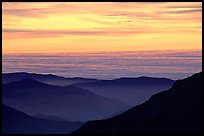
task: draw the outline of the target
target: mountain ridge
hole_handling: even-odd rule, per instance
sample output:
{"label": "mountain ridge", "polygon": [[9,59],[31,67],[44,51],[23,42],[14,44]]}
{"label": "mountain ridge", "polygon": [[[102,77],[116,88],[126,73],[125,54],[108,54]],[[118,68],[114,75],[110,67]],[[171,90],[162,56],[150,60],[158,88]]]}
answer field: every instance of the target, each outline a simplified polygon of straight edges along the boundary
{"label": "mountain ridge", "polygon": [[[76,121],[78,120],[82,121],[93,118],[101,118],[108,115],[116,112],[128,107],[128,105],[123,102],[116,99],[113,99],[98,95],[86,89],[76,87],[72,85],[66,86],[59,86],[42,83],[33,79],[28,78],[18,81],[16,81],[2,85],[2,101],[9,106],[13,107],[19,110],[32,115],[40,113],[44,115],[48,115],[52,114],[69,120],[72,119]],[[80,115],[84,113],[84,116]]]}
{"label": "mountain ridge", "polygon": [[140,105],[136,106],[117,116],[108,119],[92,121],[88,121],[79,129],[73,132],[72,135],[81,134],[198,134],[203,133],[202,128],[203,124],[201,119],[202,119],[202,86],[202,72],[200,72],[182,80],[176,81],[173,86],[169,89],[156,94],[150,97],[150,99]]}
{"label": "mountain ridge", "polygon": [[75,130],[80,127],[83,123],[82,122],[62,121],[53,121],[53,120],[37,118],[24,113],[8,106],[4,104],[2,104],[2,133],[5,134],[64,134],[69,133]]}
{"label": "mountain ridge", "polygon": [[12,73],[3,73],[3,78],[3,82],[12,82],[10,81],[6,81],[6,79],[4,79],[5,78],[16,78],[14,77],[18,78],[15,80],[18,80],[26,78],[32,78],[32,75],[33,76],[37,76],[32,79],[35,79],[38,75],[39,77],[37,78],[54,78],[65,79],[69,79],[84,80],[95,81],[99,80],[100,81],[104,81],[125,80],[139,79],[143,78],[143,79],[147,78],[154,79],[163,79],[175,81],[173,80],[168,78],[158,77],[150,77],[146,76],[130,77],[123,77],[112,79],[107,80],[99,79],[90,78],[78,77],[72,77],[72,78],[60,76],[52,74],[42,74],[36,73],[20,72],[16,72]]}

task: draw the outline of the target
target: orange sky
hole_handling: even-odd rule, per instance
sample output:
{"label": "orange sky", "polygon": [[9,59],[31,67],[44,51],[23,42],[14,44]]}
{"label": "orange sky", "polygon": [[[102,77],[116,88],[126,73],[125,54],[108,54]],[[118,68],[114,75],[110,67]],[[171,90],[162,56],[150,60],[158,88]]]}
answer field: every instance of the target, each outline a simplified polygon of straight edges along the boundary
{"label": "orange sky", "polygon": [[3,53],[30,53],[53,52],[96,51],[118,51],[151,50],[177,50],[192,49],[196,50],[202,48],[202,2],[196,2],[192,3],[188,2],[169,2],[157,2],[153,3],[143,2],[126,2],[99,2],[95,3],[89,2],[84,3],[80,2],[72,3],[74,2],[51,2],[47,3],[41,2],[29,2],[25,3],[3,2],[2,9],[2,17]]}

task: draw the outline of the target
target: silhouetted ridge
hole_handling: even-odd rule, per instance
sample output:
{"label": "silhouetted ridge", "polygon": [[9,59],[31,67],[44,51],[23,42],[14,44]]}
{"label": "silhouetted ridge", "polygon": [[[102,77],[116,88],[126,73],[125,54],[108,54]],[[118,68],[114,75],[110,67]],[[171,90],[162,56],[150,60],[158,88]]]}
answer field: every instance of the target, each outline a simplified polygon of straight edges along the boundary
{"label": "silhouetted ridge", "polygon": [[128,106],[127,104],[121,101],[113,99],[98,95],[92,92],[87,89],[83,89],[79,87],[76,87],[72,85],[66,86],[59,86],[46,84],[30,78],[25,79],[5,84],[3,84],[2,89],[2,101],[6,104],[28,114],[37,114],[39,113],[45,115],[53,115],[64,118],[68,120],[76,121],[80,120],[81,121],[85,121],[89,119],[101,119],[104,117],[114,113],[118,111],[126,109]]}
{"label": "silhouetted ridge", "polygon": [[80,82],[93,81],[97,79],[90,79],[77,77],[71,78],[67,78],[51,74],[44,74],[28,73],[22,72],[18,72],[16,73],[6,73],[2,74],[2,83],[8,83],[21,80],[23,79],[30,78],[37,80],[41,82],[42,82],[55,85],[59,85],[63,86],[72,84],[73,83]]}
{"label": "silhouetted ridge", "polygon": [[23,88],[21,89],[26,88],[50,88],[67,89],[67,91],[75,93],[87,93],[91,94],[91,92],[89,90],[80,88],[78,87],[72,86],[74,85],[69,85],[64,87],[60,86],[52,85],[40,82],[40,81],[35,80],[31,78],[25,78],[27,79],[23,79],[18,81],[10,82],[12,83],[3,84],[3,87],[6,87],[15,88],[13,89],[18,88]]}
{"label": "silhouetted ridge", "polygon": [[185,79],[176,81],[176,82],[171,89],[158,93],[152,96],[149,100],[142,104],[134,107],[120,115],[114,117],[106,120],[90,121],[86,122],[80,129],[71,134],[199,134],[203,133],[202,129],[203,125],[202,121],[203,117],[202,104],[202,72],[201,72]]}
{"label": "silhouetted ridge", "polygon": [[142,77],[134,78],[130,78],[124,77],[112,80],[112,81],[117,82],[130,84],[134,83],[139,84],[143,84],[150,83],[152,84],[159,83],[163,82],[161,83],[168,82],[166,83],[170,82],[174,81],[173,80],[165,78],[158,78],[150,77],[140,76]]}
{"label": "silhouetted ridge", "polygon": [[61,87],[69,90],[69,92],[72,92],[76,94],[77,93],[81,94],[82,95],[83,94],[96,95],[90,91],[89,90],[78,87],[72,85],[68,85],[70,86]]}
{"label": "silhouetted ridge", "polygon": [[17,78],[15,77],[21,78],[25,78],[29,77],[36,76],[43,78],[64,78],[64,77],[51,74],[42,74],[32,73],[20,72],[17,72],[13,73],[3,73],[3,78],[6,77],[10,76],[8,77],[11,78]]}
{"label": "silhouetted ridge", "polygon": [[133,77],[124,77],[111,80],[101,80],[89,78],[78,77],[68,78],[63,77],[51,74],[41,74],[31,73],[21,72],[17,72],[15,73],[3,73],[2,75],[3,83],[6,83],[20,80],[28,78],[31,78],[36,80],[45,81],[54,80],[67,81],[72,80],[81,81],[96,82],[100,81],[99,82],[103,81],[102,82],[110,83],[113,82],[121,82],[126,83],[137,82],[154,81],[158,81],[156,82],[163,81],[167,81],[165,82],[171,81],[169,82],[173,81],[173,80],[165,78],[161,78],[147,77],[143,76],[135,78]]}
{"label": "silhouetted ridge", "polygon": [[169,81],[170,80],[172,79],[164,78],[151,77],[145,76],[142,76],[138,77],[123,77],[116,79],[113,80],[144,80],[151,79],[149,80],[153,79],[164,80],[164,79]]}
{"label": "silhouetted ridge", "polygon": [[66,119],[56,116],[50,115],[36,114],[33,116],[39,118],[43,119],[47,119],[57,121],[68,121]]}
{"label": "silhouetted ridge", "polygon": [[97,94],[107,97],[112,98],[116,97],[128,104],[132,106],[134,106],[142,103],[146,100],[149,99],[150,96],[163,90],[169,89],[172,85],[174,82],[173,80],[164,78],[143,77],[133,78],[132,78],[122,77],[122,78],[111,80],[102,80],[92,81],[80,83],[75,83],[72,85],[82,88],[87,89]]}
{"label": "silhouetted ridge", "polygon": [[2,104],[2,133],[5,134],[66,134],[71,132],[79,128],[83,123],[81,122],[61,121],[55,121],[47,119],[42,119],[31,116],[26,114],[22,112],[12,108],[6,105]]}
{"label": "silhouetted ridge", "polygon": [[[188,83],[188,85],[187,86],[193,89],[194,87],[195,89],[195,90],[199,88],[199,86],[195,86],[195,82],[195,81],[199,81],[197,80],[202,79],[202,73],[203,72],[197,73],[187,78],[182,80],[178,80],[173,84],[172,89],[173,89],[180,90],[178,89],[185,91],[185,90],[181,89],[186,87],[186,84],[184,83]],[[201,84],[199,83],[203,80],[201,80],[197,83],[196,84]]]}
{"label": "silhouetted ridge", "polygon": [[40,87],[46,87],[51,85],[47,84],[46,84],[38,81],[31,78],[27,78],[25,79],[21,79],[23,80],[16,81],[9,83],[5,84],[5,86],[11,86],[15,88],[25,88]]}

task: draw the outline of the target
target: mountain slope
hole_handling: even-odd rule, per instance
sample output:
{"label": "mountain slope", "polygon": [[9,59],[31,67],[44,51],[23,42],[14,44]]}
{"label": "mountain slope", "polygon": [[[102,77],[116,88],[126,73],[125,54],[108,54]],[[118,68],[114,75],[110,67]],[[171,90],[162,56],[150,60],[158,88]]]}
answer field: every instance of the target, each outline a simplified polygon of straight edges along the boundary
{"label": "mountain slope", "polygon": [[41,114],[35,114],[33,117],[44,119],[47,119],[57,121],[68,121],[66,119],[55,116],[48,116],[50,115],[46,116]]}
{"label": "mountain slope", "polygon": [[90,81],[94,81],[97,79],[76,78],[78,77],[72,78],[67,78],[54,75],[50,74],[42,74],[30,73],[22,72],[19,72],[15,73],[6,73],[2,74],[2,83],[8,83],[21,80],[24,79],[31,78],[39,81],[42,82],[53,85],[59,85],[64,86],[69,85],[74,83],[78,83]]}
{"label": "mountain slope", "polygon": [[95,93],[106,97],[112,98],[116,97],[132,106],[137,105],[142,103],[146,100],[150,98],[150,96],[163,90],[169,89],[172,85],[173,85],[174,81],[169,79],[163,78],[142,77],[141,77],[137,77],[139,78],[122,78],[111,80],[101,80],[78,83],[73,84],[74,86],[78,86],[78,87],[90,90]]}
{"label": "mountain slope", "polygon": [[18,81],[12,82],[7,84],[3,84],[2,89],[2,101],[7,105],[15,108],[21,111],[31,115],[40,114],[47,116],[56,116],[70,120],[75,121],[82,121],[96,119],[101,119],[112,114],[127,108],[126,104],[116,99],[112,99],[100,96],[93,93],[88,90],[82,89],[78,87],[72,86],[68,86],[64,87],[46,84],[40,82],[33,79],[27,78],[29,79],[25,79]]}
{"label": "mountain slope", "polygon": [[30,73],[20,72],[18,73],[11,73],[3,74],[2,79],[2,81],[4,84],[29,78],[31,78],[44,83],[52,85],[67,86],[71,85],[79,87],[85,89],[89,90],[94,93],[99,95],[102,96],[110,98],[117,98],[128,104],[132,106],[137,105],[142,103],[152,95],[159,92],[163,90],[169,89],[172,85],[174,81],[169,79],[163,78],[142,77],[134,78],[127,78],[125,77],[117,79],[111,80],[99,80],[95,79],[79,78],[78,77],[72,78],[66,78],[50,74],[40,74]]}
{"label": "mountain slope", "polygon": [[54,121],[46,119],[41,119],[34,117],[33,117],[22,112],[2,104],[2,133],[5,134],[62,134],[69,133],[77,129],[82,126],[83,123],[81,122],[61,121]]}
{"label": "mountain slope", "polygon": [[202,72],[201,72],[185,79],[176,81],[172,88],[166,91],[161,92],[156,94],[152,96],[149,100],[142,104],[134,107],[120,115],[109,119],[96,121],[89,121],[78,130],[71,134],[198,134],[202,133],[202,121],[203,117],[202,110]]}

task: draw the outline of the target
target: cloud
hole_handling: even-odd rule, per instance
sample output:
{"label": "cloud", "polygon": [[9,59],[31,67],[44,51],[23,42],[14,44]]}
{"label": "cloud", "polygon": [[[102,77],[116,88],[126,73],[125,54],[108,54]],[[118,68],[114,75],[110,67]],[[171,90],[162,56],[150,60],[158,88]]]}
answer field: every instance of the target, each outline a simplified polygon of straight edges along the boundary
{"label": "cloud", "polygon": [[41,38],[56,37],[60,37],[72,35],[89,36],[121,36],[138,35],[142,34],[165,33],[170,33],[181,32],[185,33],[200,32],[200,29],[189,29],[173,30],[170,29],[168,30],[153,28],[138,28],[132,29],[134,28],[121,29],[120,27],[116,27],[114,28],[98,28],[87,30],[36,30],[18,29],[2,29],[2,32],[11,35],[23,38]]}
{"label": "cloud", "polygon": [[23,36],[21,37],[24,38],[34,38],[51,37],[55,37],[71,35],[91,36],[124,36],[136,34],[151,33],[153,33],[162,32],[158,30],[152,30],[148,29],[144,30],[140,29],[132,29],[120,30],[119,28],[115,28],[113,29],[101,29],[83,30],[34,30],[16,29],[3,29],[2,32],[5,33],[10,33],[11,35],[15,34]]}
{"label": "cloud", "polygon": [[93,31],[81,31],[65,30],[33,30],[17,29],[3,29],[2,32],[9,33],[18,33],[28,38],[29,37],[35,38],[50,37],[55,37],[69,35],[96,35],[101,33],[103,32]]}
{"label": "cloud", "polygon": [[[119,36],[122,35],[128,35],[150,33],[155,33],[162,32],[160,33],[171,32],[176,31],[176,30],[168,30],[176,26],[180,27],[182,22],[188,21],[192,23],[196,22],[198,25],[201,21],[201,15],[202,9],[198,9],[201,5],[199,2],[198,5],[191,3],[168,3],[164,2],[144,3],[139,2],[135,3],[111,2],[94,3],[90,2],[84,3],[71,2],[69,3],[63,2],[41,3],[36,2],[26,3],[5,3],[4,1],[2,11],[3,21],[2,21],[4,33],[20,33],[26,37],[38,37],[37,35],[44,37],[54,36],[75,35],[101,36],[106,35],[106,36],[113,35]],[[193,26],[190,26],[188,29],[178,28],[177,31],[193,31]],[[28,28],[37,28],[40,30],[28,30]],[[162,27],[162,25],[155,25],[159,23],[163,23],[166,27]],[[27,20],[27,18],[33,18],[36,20]],[[81,30],[68,30],[72,28]],[[52,14],[56,18],[52,19]],[[57,30],[52,30],[53,26]],[[93,29],[98,27],[103,29]],[[184,9],[186,8],[194,8],[192,9]],[[43,30],[41,29],[51,29],[49,30]],[[191,15],[190,13],[196,13]],[[45,18],[49,16],[51,18]],[[71,14],[73,16],[68,16]],[[185,13],[185,15],[181,15]]]}
{"label": "cloud", "polygon": [[201,14],[202,10],[203,9],[193,9],[191,10],[183,10],[169,11],[164,12],[167,13],[179,13],[177,14],[184,13],[191,13],[200,12]]}
{"label": "cloud", "polygon": [[188,8],[202,8],[202,6],[199,2],[198,4],[192,3],[179,3],[155,2],[106,2],[108,3],[104,2],[99,3],[91,2],[82,3],[72,2],[66,3],[68,2],[63,2],[41,3],[35,2],[27,3],[29,2],[17,3],[19,2],[13,3],[6,3],[4,2],[2,7],[2,13],[8,15],[24,17],[35,18],[39,18],[46,17],[52,14],[63,14],[67,15],[74,14],[84,15],[85,16],[89,14],[98,15],[96,16],[116,17],[137,18],[149,17],[149,19],[156,17],[161,17],[161,21],[163,19],[161,15],[166,13],[170,14],[187,13],[191,13],[200,12],[203,10],[199,9],[181,10],[170,11],[167,9]]}
{"label": "cloud", "polygon": [[108,14],[105,16],[125,16],[129,15],[124,13],[122,14]]}
{"label": "cloud", "polygon": [[79,12],[86,10],[85,9],[78,6],[72,3],[72,4],[65,3],[59,2],[55,3],[33,2],[24,2],[6,3],[4,2],[2,6],[2,13],[8,15],[18,16],[22,17],[37,18],[46,17],[51,14],[61,14],[65,13],[67,14],[71,14]]}
{"label": "cloud", "polygon": [[166,6],[166,8],[193,8],[191,9],[197,8],[202,9],[202,5],[182,5],[184,6],[181,5],[179,6]]}
{"label": "cloud", "polygon": [[48,10],[44,8],[31,8],[29,9],[6,9],[1,12],[6,15],[11,15],[23,17],[36,18],[40,18],[45,17],[49,14],[52,14],[56,12],[53,10]]}

